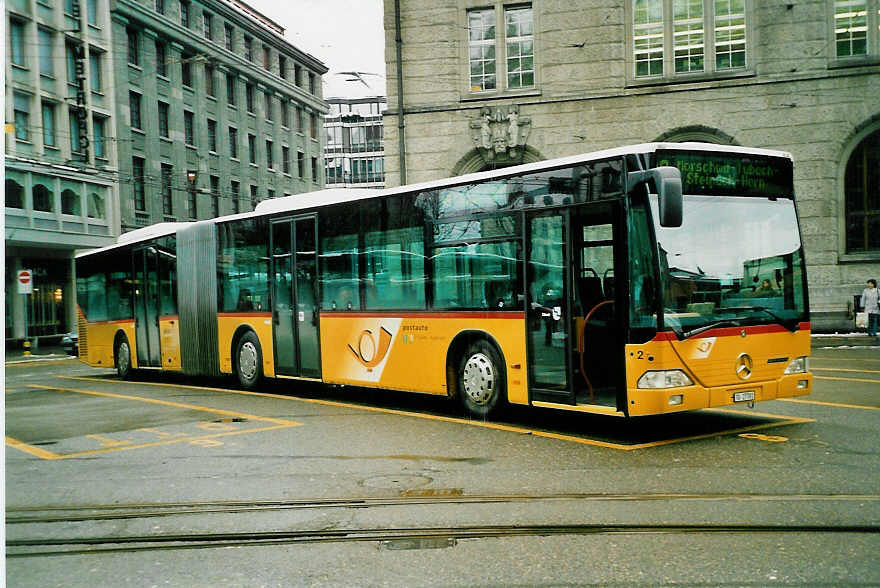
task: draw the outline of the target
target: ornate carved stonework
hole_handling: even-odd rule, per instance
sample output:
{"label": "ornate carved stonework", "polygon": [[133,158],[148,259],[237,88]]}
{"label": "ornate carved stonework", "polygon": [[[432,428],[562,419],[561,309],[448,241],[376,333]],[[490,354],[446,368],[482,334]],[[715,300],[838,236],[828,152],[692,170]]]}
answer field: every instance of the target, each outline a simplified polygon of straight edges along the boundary
{"label": "ornate carved stonework", "polygon": [[507,165],[521,162],[530,129],[531,121],[530,117],[519,115],[519,105],[511,105],[481,108],[479,119],[470,123],[472,140],[482,156],[486,164],[502,164]]}

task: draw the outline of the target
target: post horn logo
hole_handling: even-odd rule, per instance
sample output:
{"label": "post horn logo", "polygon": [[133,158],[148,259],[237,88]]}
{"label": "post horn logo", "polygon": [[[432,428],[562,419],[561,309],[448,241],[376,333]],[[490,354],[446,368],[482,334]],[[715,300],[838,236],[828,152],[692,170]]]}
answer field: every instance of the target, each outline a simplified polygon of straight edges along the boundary
{"label": "post horn logo", "polygon": [[745,380],[751,376],[753,369],[753,360],[748,354],[742,353],[737,358],[735,366],[735,370],[736,374],[740,379]]}
{"label": "post horn logo", "polygon": [[393,335],[385,327],[380,327],[378,344],[374,338],[372,330],[367,329],[363,330],[357,340],[357,348],[350,344],[347,345],[357,361],[367,368],[372,368],[377,366],[384,359],[388,352]]}

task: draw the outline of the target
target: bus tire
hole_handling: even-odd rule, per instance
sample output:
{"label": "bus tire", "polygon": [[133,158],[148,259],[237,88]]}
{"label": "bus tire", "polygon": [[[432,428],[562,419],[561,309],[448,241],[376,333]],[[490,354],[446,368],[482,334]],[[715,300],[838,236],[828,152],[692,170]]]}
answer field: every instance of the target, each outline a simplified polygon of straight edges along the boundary
{"label": "bus tire", "polygon": [[119,337],[115,345],[114,352],[114,362],[119,378],[125,380],[130,379],[133,372],[130,346],[127,339],[124,335]]}
{"label": "bus tire", "polygon": [[479,339],[469,344],[459,358],[456,375],[458,397],[463,407],[474,417],[484,419],[495,413],[503,405],[506,394],[506,375],[502,358],[494,346],[484,339]]}
{"label": "bus tire", "polygon": [[240,386],[246,390],[253,390],[258,386],[263,377],[262,362],[262,354],[259,339],[253,331],[248,331],[238,340],[233,358],[235,370]]}

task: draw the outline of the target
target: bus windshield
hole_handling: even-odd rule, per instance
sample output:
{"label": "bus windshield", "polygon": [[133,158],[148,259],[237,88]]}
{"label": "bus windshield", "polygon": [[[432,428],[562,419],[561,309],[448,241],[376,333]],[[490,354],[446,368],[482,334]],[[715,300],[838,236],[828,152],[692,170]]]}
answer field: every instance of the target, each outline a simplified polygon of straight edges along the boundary
{"label": "bus windshield", "polygon": [[789,198],[723,195],[686,195],[683,199],[683,223],[681,227],[669,228],[659,226],[657,195],[650,195],[649,200],[657,237],[663,296],[663,325],[675,331],[680,338],[686,338],[715,327],[734,327],[765,324],[779,324],[793,331],[807,318],[804,265],[794,202]]}

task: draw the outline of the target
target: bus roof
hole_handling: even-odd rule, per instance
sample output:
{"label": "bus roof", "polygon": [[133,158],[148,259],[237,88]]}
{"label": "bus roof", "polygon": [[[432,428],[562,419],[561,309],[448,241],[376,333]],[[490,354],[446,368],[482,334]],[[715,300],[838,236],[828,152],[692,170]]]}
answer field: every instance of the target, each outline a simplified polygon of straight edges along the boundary
{"label": "bus roof", "polygon": [[782,151],[698,142],[672,143],[655,142],[626,146],[526,164],[391,188],[379,189],[330,188],[267,200],[258,203],[254,211],[219,217],[202,221],[186,222],[163,222],[120,235],[116,244],[79,253],[76,258],[163,236],[171,235],[181,228],[199,223],[218,223],[322,207],[328,205],[421,191],[504,178],[529,173],[625,156],[631,154],[644,154],[666,149],[720,152],[785,158],[791,160],[791,154]]}

